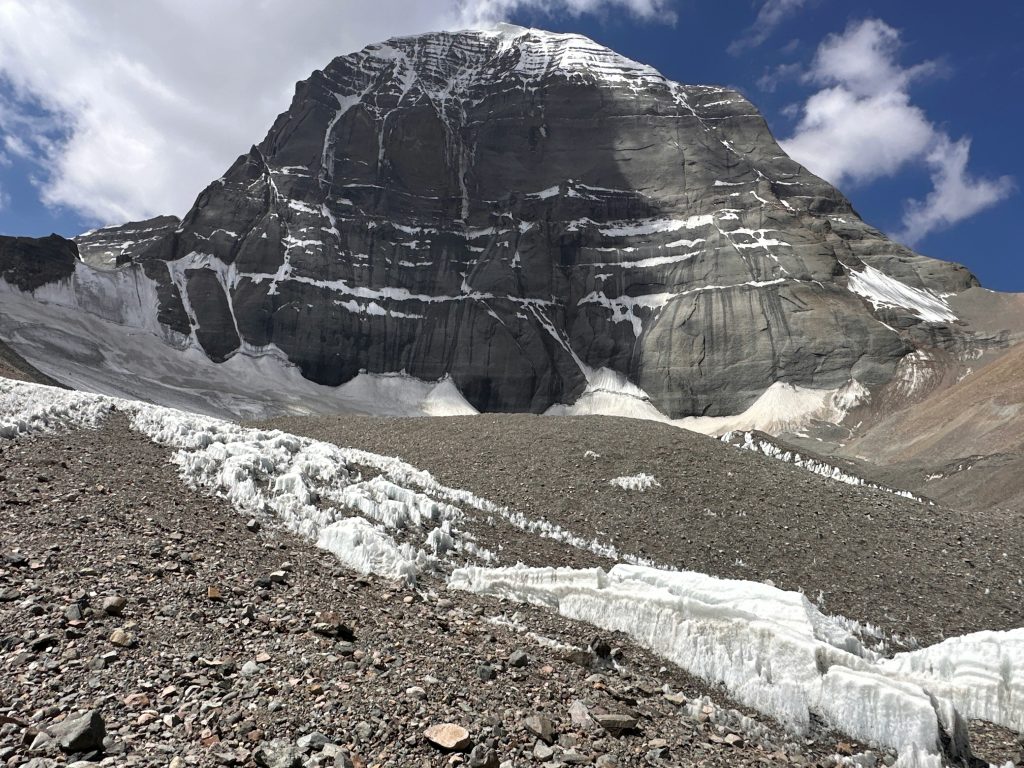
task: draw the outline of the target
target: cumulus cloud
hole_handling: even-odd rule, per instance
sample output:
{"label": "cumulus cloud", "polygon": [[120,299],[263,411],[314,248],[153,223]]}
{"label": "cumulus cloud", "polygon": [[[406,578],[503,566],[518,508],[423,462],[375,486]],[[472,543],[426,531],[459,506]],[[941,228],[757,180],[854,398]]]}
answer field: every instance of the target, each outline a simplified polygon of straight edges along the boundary
{"label": "cumulus cloud", "polygon": [[761,6],[754,21],[741,37],[731,43],[727,49],[730,54],[737,55],[748,49],[757,47],[763,44],[788,17],[796,13],[808,4],[811,0],[765,0]]}
{"label": "cumulus cloud", "polygon": [[895,175],[910,166],[930,169],[933,188],[924,200],[908,202],[898,237],[915,244],[930,233],[952,225],[1007,197],[1013,189],[1012,180],[975,178],[968,173],[970,139],[953,140],[931,120],[921,108],[912,103],[909,88],[915,82],[942,70],[937,62],[923,62],[906,68],[899,63],[900,33],[879,19],[868,19],[850,25],[842,34],[828,36],[821,44],[802,80],[821,87],[804,102],[794,134],[780,143],[793,158],[835,185],[860,184]]}
{"label": "cumulus cloud", "polygon": [[942,137],[925,159],[932,171],[931,177],[933,189],[923,201],[913,200],[908,203],[903,221],[903,230],[896,236],[908,242],[917,242],[930,232],[946,228],[979,212],[1001,201],[1015,190],[1013,179],[1006,175],[996,179],[979,179],[972,177],[967,168],[971,140],[964,138],[952,143],[947,137]]}
{"label": "cumulus cloud", "polygon": [[500,19],[521,10],[576,14],[618,10],[651,21],[672,20],[666,0],[441,0],[427,3],[410,0],[305,0],[300,5],[288,0],[149,0],[143,3],[114,0],[0,0],[0,139],[9,151],[34,160],[40,197],[48,205],[68,207],[99,223],[113,223],[165,213],[182,214],[205,185],[222,173],[236,157],[261,139],[277,114],[287,107],[295,83],[335,57],[392,36],[464,27]]}
{"label": "cumulus cloud", "polygon": [[504,20],[517,11],[534,11],[551,16],[565,14],[572,16],[578,16],[589,13],[602,13],[615,10],[624,11],[634,17],[643,20],[674,24],[678,18],[672,9],[669,0],[554,0],[471,0],[463,0],[459,3],[461,21],[469,27]]}

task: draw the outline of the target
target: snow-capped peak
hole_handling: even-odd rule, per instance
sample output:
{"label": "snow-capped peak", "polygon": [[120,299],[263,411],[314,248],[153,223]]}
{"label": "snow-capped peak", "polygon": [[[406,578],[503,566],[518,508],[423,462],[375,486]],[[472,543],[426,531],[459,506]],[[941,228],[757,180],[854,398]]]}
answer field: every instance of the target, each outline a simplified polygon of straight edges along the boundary
{"label": "snow-capped peak", "polygon": [[608,86],[635,89],[652,86],[663,88],[670,87],[671,82],[655,69],[627,58],[585,36],[571,33],[556,33],[504,23],[482,28],[395,38],[368,47],[354,56],[362,59],[363,65],[378,70],[393,62],[406,86],[417,81],[429,95],[449,96],[478,83],[520,78],[527,84],[555,76],[588,80]]}

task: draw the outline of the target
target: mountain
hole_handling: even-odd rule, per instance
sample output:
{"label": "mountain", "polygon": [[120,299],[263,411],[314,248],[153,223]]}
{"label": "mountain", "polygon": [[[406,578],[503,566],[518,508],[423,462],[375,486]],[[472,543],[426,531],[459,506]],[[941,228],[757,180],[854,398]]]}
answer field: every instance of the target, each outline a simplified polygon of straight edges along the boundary
{"label": "mountain", "polygon": [[777,431],[801,429],[813,418],[838,423],[853,407],[900,401],[896,384],[922,354],[955,378],[973,355],[1006,345],[1006,334],[961,323],[949,300],[978,284],[964,267],[916,255],[863,222],[840,192],[783,153],[757,109],[734,89],[677,83],[584,37],[502,25],[492,29],[394,39],[336,59],[297,86],[293,101],[262,140],[203,191],[182,221],[169,217],[95,231],[76,239],[81,261],[60,264],[41,287],[29,278],[31,254],[4,253],[4,337],[45,372],[71,384],[232,415],[293,411],[366,409],[343,388],[389,392],[367,409],[427,412],[440,397],[443,411],[608,412],[672,420],[709,432],[754,426]]}

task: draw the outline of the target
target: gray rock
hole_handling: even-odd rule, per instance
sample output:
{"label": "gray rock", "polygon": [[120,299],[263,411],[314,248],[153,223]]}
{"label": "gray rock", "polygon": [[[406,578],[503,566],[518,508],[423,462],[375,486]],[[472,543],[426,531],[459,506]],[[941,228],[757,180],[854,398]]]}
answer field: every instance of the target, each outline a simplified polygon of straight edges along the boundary
{"label": "gray rock", "polygon": [[581,700],[574,700],[569,706],[568,711],[572,724],[578,728],[589,731],[596,728],[597,724],[591,715],[587,706]]}
{"label": "gray rock", "polygon": [[521,668],[526,666],[529,662],[529,656],[524,650],[516,650],[509,655],[508,662],[509,666],[515,668]]}
{"label": "gray rock", "polygon": [[493,680],[496,676],[496,672],[493,666],[487,664],[478,666],[477,671],[477,677],[482,681],[488,681]]}
{"label": "gray rock", "polygon": [[554,749],[538,739],[534,744],[532,754],[539,761],[544,762],[552,758],[554,754]]}
{"label": "gray rock", "polygon": [[542,714],[527,716],[523,721],[523,727],[529,732],[549,745],[553,743],[555,739],[555,729],[553,721],[549,716]]}
{"label": "gray rock", "polygon": [[49,728],[51,734],[65,752],[85,752],[102,749],[106,730],[104,719],[98,711],[91,710],[80,715],[68,718],[61,722],[54,725]]}
{"label": "gray rock", "polygon": [[469,757],[469,764],[470,768],[498,768],[500,761],[496,751],[483,744],[478,744],[471,751]]}
{"label": "gray rock", "polygon": [[331,741],[325,735],[317,731],[314,731],[297,738],[296,743],[299,748],[306,751],[313,750],[319,750]]}
{"label": "gray rock", "polygon": [[253,757],[256,764],[262,768],[299,768],[303,765],[304,757],[303,751],[296,746],[284,740],[273,740],[262,744],[255,750]]}
{"label": "gray rock", "polygon": [[605,713],[603,714],[591,714],[591,716],[600,726],[613,735],[617,735],[635,729],[638,723],[637,719],[630,715],[623,713]]}
{"label": "gray rock", "polygon": [[101,606],[104,613],[111,616],[121,616],[128,601],[123,596],[117,595],[112,595],[103,599]]}
{"label": "gray rock", "polygon": [[239,672],[244,676],[252,676],[259,673],[259,666],[254,660],[249,660],[243,664]]}

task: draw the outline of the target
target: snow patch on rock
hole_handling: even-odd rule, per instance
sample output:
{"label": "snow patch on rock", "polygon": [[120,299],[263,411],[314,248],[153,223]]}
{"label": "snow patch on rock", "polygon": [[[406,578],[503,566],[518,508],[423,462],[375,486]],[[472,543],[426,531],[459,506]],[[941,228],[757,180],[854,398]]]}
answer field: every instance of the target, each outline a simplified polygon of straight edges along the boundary
{"label": "snow patch on rock", "polygon": [[865,265],[863,270],[859,272],[850,270],[848,274],[848,287],[850,291],[867,299],[875,309],[884,308],[896,308],[909,310],[926,322],[944,323],[956,321],[957,317],[944,299],[926,290],[909,286],[869,265]]}

